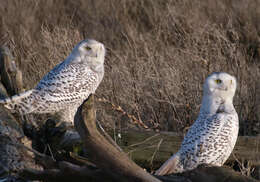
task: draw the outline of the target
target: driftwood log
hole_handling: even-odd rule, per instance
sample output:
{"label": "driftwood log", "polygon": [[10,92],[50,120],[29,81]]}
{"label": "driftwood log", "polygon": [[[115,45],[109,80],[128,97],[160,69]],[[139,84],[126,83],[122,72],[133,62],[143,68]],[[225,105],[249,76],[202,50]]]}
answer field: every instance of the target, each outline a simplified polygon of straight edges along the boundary
{"label": "driftwood log", "polygon": [[1,116],[0,123],[0,176],[1,178],[5,177],[7,179],[12,179],[12,181],[19,178],[16,177],[17,172],[23,169],[28,167],[36,169],[40,169],[42,167],[36,164],[34,158],[34,154],[24,148],[18,146],[24,146],[31,147],[31,141],[25,136],[21,127],[17,121],[13,116],[0,106],[0,114]]}
{"label": "driftwood log", "polygon": [[[27,148],[31,148],[32,141],[24,135],[23,129],[20,121],[4,108],[0,105],[0,177],[1,179],[5,178],[6,181],[20,181],[17,176],[17,172],[27,167],[38,169],[42,169],[42,167],[36,164],[34,158],[34,154],[23,147],[19,146],[26,146]],[[12,55],[8,48],[4,47],[5,48],[0,48],[0,75],[1,79],[0,86],[0,99],[12,95],[22,90],[22,81],[21,72],[16,65],[15,61],[12,59]]]}
{"label": "driftwood log", "polygon": [[94,108],[93,109],[94,103],[94,98],[92,95],[89,99],[89,102],[86,102],[78,111],[75,118],[75,125],[76,129],[79,133],[85,145],[89,150],[90,157],[93,162],[97,164],[97,166],[108,173],[116,179],[120,177],[120,181],[155,182],[159,182],[159,180],[150,175],[128,158],[128,156],[124,153],[119,150],[106,140],[104,136],[100,134],[97,129],[95,120],[96,120]]}
{"label": "driftwood log", "polygon": [[[120,136],[120,138],[116,138],[117,143],[128,155],[132,160],[143,167],[152,171],[158,168],[173,154],[177,152],[180,147],[183,137],[176,133],[172,132],[161,132],[145,131],[129,130],[123,131],[122,130],[115,133],[113,133],[118,131],[108,131],[109,136]],[[237,142],[233,151],[226,164],[231,164],[239,162],[246,164],[248,163],[252,166],[260,166],[260,136],[239,136]],[[57,138],[53,144],[50,143],[51,146],[59,146],[59,149],[70,149],[74,147],[72,146],[78,145],[82,147],[82,142],[78,132],[72,130],[68,130],[65,135],[63,135],[59,138]],[[106,139],[111,141],[105,132]]]}
{"label": "driftwood log", "polygon": [[0,68],[1,82],[6,90],[6,91],[1,92],[4,93],[6,96],[8,92],[9,95],[14,95],[23,91],[23,87],[22,74],[21,70],[18,68],[11,52],[7,47],[1,47],[0,50]]}
{"label": "driftwood log", "polygon": [[[172,132],[158,132],[148,131],[126,130],[117,131],[111,130],[104,133],[102,128],[99,130],[109,141],[111,143],[120,150],[121,149],[128,154],[131,159],[139,165],[143,167],[152,171],[158,168],[172,155],[177,152],[180,147],[183,138],[180,134]],[[234,149],[226,164],[231,164],[239,162],[246,164],[248,163],[252,166],[260,166],[260,136],[239,136]],[[64,129],[55,127],[56,128],[52,128],[49,124],[46,133],[53,133],[52,130],[59,131],[58,137],[54,136],[49,137],[55,138],[52,142],[48,142],[52,149],[55,147],[58,151],[63,149],[72,151],[75,146],[79,148],[83,148],[82,143],[80,136],[77,131],[73,130],[67,130],[63,136],[59,134],[64,131]],[[110,137],[116,137],[117,145],[113,144],[114,140]]]}
{"label": "driftwood log", "polygon": [[119,181],[126,182],[130,181],[143,182],[160,182],[160,180],[151,175],[141,168],[128,158],[128,156],[106,140],[104,136],[99,133],[96,127],[95,118],[95,112],[93,106],[95,97],[91,96],[88,101],[83,104],[79,109],[75,117],[75,126],[80,135],[80,136],[88,151],[89,157],[94,164],[100,169],[96,170],[90,170],[87,166],[82,167],[66,162],[58,162],[58,169],[49,169],[41,172],[33,170],[24,170],[20,175],[32,179],[38,179],[50,181],[69,181],[73,180],[80,181],[92,180],[99,181]]}
{"label": "driftwood log", "polygon": [[256,182],[257,180],[244,176],[237,172],[236,172],[229,168],[223,167],[209,167],[203,165],[194,170],[177,175],[163,176],[153,176],[145,171],[130,160],[127,155],[106,140],[105,137],[100,134],[96,127],[95,119],[94,100],[93,96],[91,96],[88,101],[81,106],[78,111],[75,118],[75,126],[89,154],[89,157],[96,167],[90,167],[86,165],[80,166],[65,161],[57,162],[49,168],[42,171],[26,169],[20,173],[21,176],[32,180],[57,181],[117,181],[151,182],[155,181],[174,182],[195,182],[199,181],[204,182],[225,182],[223,181],[236,182],[244,181],[251,182]]}
{"label": "driftwood log", "polygon": [[[140,132],[131,130],[133,131],[129,131],[121,132],[121,138],[116,140],[120,141],[120,146],[124,151],[128,153],[132,160],[139,164],[143,164],[143,167],[154,166],[155,170],[157,168],[173,154],[177,152],[180,147],[183,137],[176,133],[170,132],[162,132],[158,133],[154,132]],[[239,136],[233,152],[229,158],[226,163],[231,163],[236,162],[236,160],[248,162],[253,166],[260,166],[260,137]]]}

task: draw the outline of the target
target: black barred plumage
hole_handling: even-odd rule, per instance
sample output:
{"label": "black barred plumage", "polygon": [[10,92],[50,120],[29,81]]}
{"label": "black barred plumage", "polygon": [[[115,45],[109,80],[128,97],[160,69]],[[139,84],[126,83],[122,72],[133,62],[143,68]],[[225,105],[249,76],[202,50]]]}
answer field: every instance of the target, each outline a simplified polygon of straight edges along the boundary
{"label": "black barred plumage", "polygon": [[75,112],[79,106],[90,94],[94,93],[103,78],[104,72],[104,65],[105,49],[103,44],[94,40],[87,39],[82,41],[76,45],[69,56],[61,63],[56,66],[47,74],[40,81],[34,89],[28,91],[0,101],[4,106],[14,112],[19,112],[20,114],[37,113],[59,113],[63,120],[72,123],[74,119]]}
{"label": "black barred plumage", "polygon": [[213,73],[205,80],[204,86],[202,104],[198,118],[190,128],[183,140],[180,150],[164,163],[156,172],[157,175],[163,175],[173,173],[178,173],[194,169],[200,164],[208,164],[218,166],[222,166],[230,155],[235,145],[237,139],[239,126],[238,116],[233,105],[233,98],[236,88],[236,79],[232,76],[226,73],[220,72],[222,73]]}

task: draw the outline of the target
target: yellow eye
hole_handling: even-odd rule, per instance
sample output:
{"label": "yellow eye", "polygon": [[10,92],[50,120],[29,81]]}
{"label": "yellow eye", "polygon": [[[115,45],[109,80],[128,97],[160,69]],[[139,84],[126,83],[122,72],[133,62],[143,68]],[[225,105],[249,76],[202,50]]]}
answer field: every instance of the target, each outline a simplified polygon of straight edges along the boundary
{"label": "yellow eye", "polygon": [[222,83],[222,80],[218,79],[217,79],[214,81],[218,84]]}
{"label": "yellow eye", "polygon": [[88,46],[84,48],[87,50],[88,51],[92,50],[91,49],[91,47]]}

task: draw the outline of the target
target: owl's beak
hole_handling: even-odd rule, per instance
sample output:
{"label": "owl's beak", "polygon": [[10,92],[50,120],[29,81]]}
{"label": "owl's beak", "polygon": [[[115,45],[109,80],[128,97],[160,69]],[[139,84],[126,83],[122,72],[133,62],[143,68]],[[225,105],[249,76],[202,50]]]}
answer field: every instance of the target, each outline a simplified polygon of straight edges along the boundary
{"label": "owl's beak", "polygon": [[227,91],[228,89],[228,87],[226,86],[221,86],[220,89],[224,91]]}

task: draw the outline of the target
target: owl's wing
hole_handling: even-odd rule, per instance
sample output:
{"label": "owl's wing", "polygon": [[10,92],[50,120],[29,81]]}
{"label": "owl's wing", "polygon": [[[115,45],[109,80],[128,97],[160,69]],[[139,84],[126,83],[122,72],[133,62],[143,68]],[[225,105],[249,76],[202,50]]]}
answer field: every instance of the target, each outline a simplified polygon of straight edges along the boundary
{"label": "owl's wing", "polygon": [[56,108],[51,108],[51,104],[55,103],[55,105],[59,104],[65,105],[65,107],[67,103],[77,103],[87,98],[90,94],[95,92],[95,90],[99,84],[98,75],[89,68],[85,66],[77,65],[67,65],[63,62],[58,65],[46,75],[43,78],[38,84],[36,88],[28,91],[0,101],[0,104],[2,104],[11,111],[15,111],[24,114],[35,112],[36,113],[45,113],[55,109]]}
{"label": "owl's wing", "polygon": [[191,157],[194,162],[205,163],[209,163],[213,162],[223,155],[226,151],[231,145],[233,139],[234,133],[234,128],[232,125],[237,122],[237,117],[234,115],[222,112],[224,113],[218,113],[208,118],[197,120],[194,124],[190,129],[184,139],[182,143],[180,151],[182,158],[185,158],[185,156]]}
{"label": "owl's wing", "polygon": [[[188,168],[193,169],[192,165],[196,165],[203,162],[208,163],[213,162],[219,158],[223,153],[227,152],[227,147],[231,146],[232,150],[234,146],[236,140],[237,130],[232,127],[233,122],[238,123],[238,119],[236,114],[232,115],[233,114],[222,113],[218,113],[210,117],[202,119],[198,118],[191,127],[184,138],[180,150],[164,163],[156,172],[157,175],[164,175],[169,174],[175,171],[180,172]],[[231,154],[229,153],[227,157]],[[210,160],[211,161],[205,161]]]}
{"label": "owl's wing", "polygon": [[58,65],[46,75],[43,78],[38,84],[35,89],[34,93],[36,97],[44,98],[45,100],[49,100],[53,102],[62,102],[67,103],[65,102],[71,103],[81,100],[89,96],[89,94],[94,93],[99,83],[98,75],[89,68],[85,66],[78,64],[65,64],[64,62]]}

